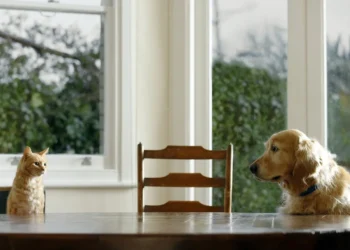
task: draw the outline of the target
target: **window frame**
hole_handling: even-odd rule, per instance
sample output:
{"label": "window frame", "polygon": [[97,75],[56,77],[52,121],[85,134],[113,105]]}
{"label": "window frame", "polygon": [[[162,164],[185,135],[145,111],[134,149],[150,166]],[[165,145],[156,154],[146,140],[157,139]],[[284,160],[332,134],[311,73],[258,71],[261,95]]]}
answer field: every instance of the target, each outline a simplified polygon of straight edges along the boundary
{"label": "window frame", "polygon": [[325,0],[288,0],[288,71],[287,90],[288,100],[287,104],[288,122],[287,128],[296,128],[302,130],[309,136],[317,139],[323,146],[327,147],[327,76],[326,53],[326,13]]}
{"label": "window frame", "polygon": [[[104,154],[99,155],[73,154],[47,154],[48,170],[44,177],[45,185],[48,188],[89,187],[116,187],[127,188],[136,187],[135,166],[136,153],[135,126],[135,92],[133,74],[135,69],[132,63],[134,56],[134,15],[133,10],[134,0],[118,0],[112,1],[104,0],[102,6],[93,6],[52,3],[44,3],[10,2],[1,0],[0,9],[22,10],[93,14],[104,14],[104,54],[102,71],[104,71],[103,83],[104,89],[103,94],[104,98],[103,113],[103,142]],[[17,165],[11,165],[12,160],[17,163],[22,154],[0,154],[0,186],[11,186]],[[86,162],[92,161],[90,165],[83,164],[84,158]]]}
{"label": "window frame", "polygon": [[[201,145],[210,149],[212,145],[212,99],[211,58],[212,44],[211,40],[212,26],[211,19],[212,13],[211,0],[172,0],[170,9],[172,17],[171,21],[176,24],[184,30],[192,30],[194,37],[185,32],[180,33],[176,25],[170,25],[170,57],[180,57],[170,68],[171,75],[170,80],[170,87],[177,91],[170,91],[170,97],[174,100],[183,100],[184,107],[173,105],[174,114],[169,119],[170,125],[177,121],[183,121],[182,127],[177,127],[171,130],[170,139],[172,143],[176,142]],[[318,139],[322,145],[327,146],[327,88],[326,67],[325,0],[288,0],[288,61],[287,100],[287,128],[293,128],[302,130],[311,137]],[[199,200],[207,204],[212,204],[212,192],[208,189],[204,189],[194,192],[189,188],[185,193],[180,194],[179,191],[172,191],[177,195],[193,200]],[[184,163],[182,168],[190,172],[199,172],[208,176],[212,176],[211,164],[199,163],[200,165],[188,165]],[[192,57],[194,61],[194,67],[187,67]],[[191,112],[181,112],[183,109]],[[184,86],[178,87],[181,82]],[[191,19],[195,20],[193,26]],[[187,114],[191,114],[192,120]]]}
{"label": "window frame", "polygon": [[[209,49],[211,46],[210,33],[211,35],[211,23],[210,0],[169,0],[169,7],[169,111],[169,144],[188,145],[200,145],[208,149],[212,149],[212,132],[211,75],[211,53]],[[212,204],[212,191],[210,188],[200,189],[196,188],[175,189],[169,192],[169,199],[177,199],[196,200],[208,205]],[[169,171],[176,172],[180,171],[201,173],[206,176],[211,176],[211,161],[178,161],[180,162],[169,162]]]}

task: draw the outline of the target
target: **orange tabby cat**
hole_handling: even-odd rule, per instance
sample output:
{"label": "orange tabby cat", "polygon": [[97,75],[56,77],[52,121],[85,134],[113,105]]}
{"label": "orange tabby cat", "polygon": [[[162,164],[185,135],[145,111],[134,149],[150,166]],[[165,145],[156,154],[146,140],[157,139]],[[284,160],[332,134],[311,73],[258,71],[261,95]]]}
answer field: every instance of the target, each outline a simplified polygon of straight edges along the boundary
{"label": "orange tabby cat", "polygon": [[44,193],[44,189],[42,180],[42,176],[46,169],[46,161],[45,156],[49,150],[48,148],[38,153],[33,153],[30,147],[26,147],[24,150],[23,155],[17,168],[16,176],[15,176],[12,187],[7,200],[7,214],[18,215],[25,215],[43,213],[45,200]]}

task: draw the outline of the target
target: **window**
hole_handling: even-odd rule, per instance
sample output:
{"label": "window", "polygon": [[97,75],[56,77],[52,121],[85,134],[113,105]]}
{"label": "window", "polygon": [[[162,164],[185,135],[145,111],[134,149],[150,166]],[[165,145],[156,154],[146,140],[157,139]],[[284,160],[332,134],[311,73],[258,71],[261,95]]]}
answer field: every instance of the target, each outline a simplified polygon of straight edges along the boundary
{"label": "window", "polygon": [[[233,204],[234,211],[274,212],[280,200],[277,187],[264,183],[259,183],[249,176],[248,164],[263,150],[262,141],[267,139],[272,133],[285,128],[294,128],[302,130],[311,137],[318,139],[322,145],[333,147],[331,141],[327,144],[327,123],[327,96],[325,16],[326,0],[300,0],[236,1],[214,0],[198,1],[194,0],[194,39],[190,36],[181,38],[189,44],[194,43],[192,53],[190,48],[186,55],[194,53],[194,68],[195,84],[192,97],[195,101],[194,110],[195,138],[194,143],[215,148],[225,148],[229,142],[235,143],[235,170],[242,176],[235,176],[233,180],[234,185]],[[194,199],[215,203],[219,201],[218,193],[209,191],[203,194],[194,194]],[[259,84],[270,85],[276,87],[269,89],[271,93],[263,94],[264,89],[259,89]],[[242,201],[246,195],[255,201],[251,203]],[[260,99],[248,98],[255,90]],[[187,19],[190,20],[191,12],[188,6],[184,9],[189,13]],[[214,165],[212,174],[216,175],[223,174],[216,172],[216,166]],[[258,146],[252,143],[251,138],[257,138]],[[255,185],[254,192],[249,192],[251,185]],[[256,127],[251,121],[262,124]],[[258,199],[265,196],[267,202]],[[230,86],[234,82],[235,89]],[[328,139],[331,140],[331,130]],[[209,139],[213,143],[206,143]],[[238,189],[244,193],[237,193]],[[331,107],[328,111],[329,117]],[[246,174],[248,179],[244,180]]]}
{"label": "window", "polygon": [[330,1],[328,0],[326,4],[327,10],[327,21],[326,25],[327,29],[327,73],[328,77],[327,86],[328,92],[327,96],[328,116],[328,146],[331,152],[335,154],[339,163],[346,166],[350,166],[350,158],[349,154],[350,142],[350,132],[349,128],[350,120],[350,58],[349,43],[350,33],[346,24],[349,23],[350,19],[346,11],[350,6],[350,2],[345,0],[336,0]]}
{"label": "window", "polygon": [[62,4],[81,5],[80,8],[81,9],[82,5],[87,6],[101,6],[101,2],[102,3],[106,2],[103,0],[15,0],[12,2],[26,2],[30,4],[31,3],[45,3]]}
{"label": "window", "polygon": [[55,0],[51,1],[38,0],[36,1],[0,1],[0,21],[2,29],[0,31],[0,55],[1,73],[0,88],[1,93],[0,100],[1,124],[0,141],[1,185],[10,184],[25,145],[29,145],[35,152],[50,146],[50,153],[48,157],[49,169],[45,180],[48,186],[76,186],[133,185],[133,172],[132,167],[134,146],[133,139],[133,96],[131,80],[131,46],[130,1],[117,2],[96,0],[82,1]]}
{"label": "window", "polygon": [[[249,171],[247,171],[249,164],[259,156],[264,150],[263,144],[269,136],[277,131],[285,129],[287,125],[287,45],[287,0],[246,1],[213,0],[212,5],[212,45],[213,50],[212,75],[213,149],[223,149],[231,142],[234,146],[233,197],[233,212],[270,212],[274,211],[280,199],[281,192],[279,187],[272,183],[263,183],[255,180]],[[213,176],[224,176],[224,165],[219,162],[213,165]],[[213,189],[213,204],[222,203],[223,198],[221,190]]]}

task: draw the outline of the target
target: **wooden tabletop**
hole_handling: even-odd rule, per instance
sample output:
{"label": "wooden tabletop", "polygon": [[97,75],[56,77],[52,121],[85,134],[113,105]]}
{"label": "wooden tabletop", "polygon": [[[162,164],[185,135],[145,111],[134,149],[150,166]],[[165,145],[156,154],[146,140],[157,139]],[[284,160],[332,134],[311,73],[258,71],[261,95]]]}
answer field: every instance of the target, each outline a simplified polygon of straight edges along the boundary
{"label": "wooden tabletop", "polygon": [[221,249],[279,249],[322,249],[327,246],[331,249],[341,249],[350,245],[350,216],[286,216],[274,214],[204,213],[114,213],[78,214],[72,213],[70,214],[49,214],[32,217],[11,217],[4,215],[0,215],[0,243],[1,249],[57,249],[190,249],[210,249],[214,246]]}

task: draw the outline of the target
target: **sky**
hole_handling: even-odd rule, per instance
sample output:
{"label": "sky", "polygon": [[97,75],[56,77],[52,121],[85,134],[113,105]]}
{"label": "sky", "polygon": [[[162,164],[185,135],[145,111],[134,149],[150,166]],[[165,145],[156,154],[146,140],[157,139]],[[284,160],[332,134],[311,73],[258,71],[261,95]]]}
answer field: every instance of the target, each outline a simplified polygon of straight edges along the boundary
{"label": "sky", "polygon": [[[50,1],[64,4],[75,4],[82,5],[80,4],[87,5],[95,5],[99,6],[101,2],[101,0],[52,0]],[[15,0],[15,1],[25,2],[40,3],[44,3],[49,1],[47,0]]]}
{"label": "sky", "polygon": [[[268,30],[277,25],[284,30],[287,35],[288,10],[288,0],[217,0],[218,4],[219,15],[222,18],[220,34],[220,38],[225,55],[230,58],[235,55],[239,51],[247,47],[247,33],[250,32],[261,36]],[[31,17],[54,26],[59,25],[70,27],[79,27],[82,31],[89,39],[97,37],[100,31],[99,23],[101,18],[97,15],[59,14],[36,12],[31,12]],[[343,38],[343,43],[348,49],[349,45],[348,39],[344,39],[350,35],[349,23],[350,25],[350,15],[348,14],[350,7],[350,0],[326,0],[326,9],[327,13],[326,18],[327,34],[331,40],[335,40],[340,33]],[[66,4],[73,4],[95,6],[99,6],[103,0],[52,0],[50,1]],[[49,0],[11,0],[16,1],[43,3]],[[213,47],[216,48],[216,35],[213,38]],[[14,14],[19,12],[11,11]],[[215,17],[215,12],[212,16]],[[0,17],[2,12],[0,10]]]}
{"label": "sky", "polygon": [[[36,11],[10,10],[0,10],[0,26],[6,24],[11,17],[17,17],[24,14],[28,17],[21,22],[21,30],[10,30],[5,26],[2,30],[14,35],[22,37],[30,40],[29,35],[25,30],[28,27],[32,28],[34,23],[43,23],[47,26],[55,28],[58,27],[62,27],[65,29],[75,29],[80,30],[82,35],[86,40],[87,42],[100,39],[101,29],[101,15],[97,14],[87,14],[65,13],[46,12]],[[70,51],[64,44],[57,42],[53,42],[52,39],[47,39],[43,36],[38,35],[35,39],[35,43],[40,44],[59,51],[69,53],[75,50]],[[50,84],[53,82],[59,85],[65,85],[62,82],[62,76],[60,72],[53,72],[46,70],[42,70],[40,75],[41,80]],[[60,0],[60,3],[71,4],[100,5],[101,0]],[[33,53],[36,55],[32,50],[25,48],[19,49],[13,51],[14,56],[24,53],[28,54]],[[44,0],[20,0],[27,2],[48,2]],[[33,59],[37,57],[34,55]]]}
{"label": "sky", "polygon": [[[69,28],[70,27],[74,27],[80,29],[85,36],[89,39],[99,38],[98,37],[100,33],[100,24],[101,20],[100,15],[97,15],[66,13],[40,12],[36,11],[26,11],[4,10],[0,10],[0,18],[4,12],[14,15],[22,13],[27,13],[29,17],[28,22],[28,26],[31,22],[29,21],[34,20],[42,22],[51,26],[58,26],[58,25]],[[65,4],[69,4],[91,6],[101,6],[101,0],[51,0],[54,2]],[[41,3],[47,3],[49,0],[14,0],[18,2]]]}
{"label": "sky", "polygon": [[[252,32],[257,35],[261,35],[276,25],[285,30],[284,31],[287,35],[288,19],[288,0],[218,0],[219,15],[224,19],[221,23],[220,37],[222,42],[223,51],[226,56],[232,58],[237,52],[247,48],[247,33]],[[331,40],[335,40],[339,34],[343,37],[343,46],[349,47],[348,37],[350,36],[350,17],[349,13],[350,7],[350,0],[326,0],[326,23],[327,35]],[[213,37],[213,47],[216,48],[216,37]],[[215,12],[213,12],[213,19],[215,16]]]}

